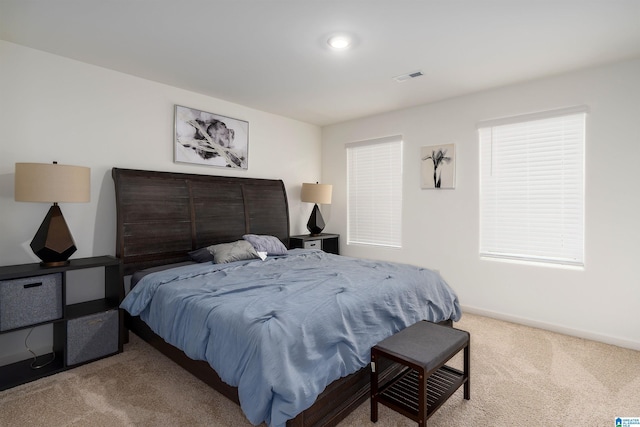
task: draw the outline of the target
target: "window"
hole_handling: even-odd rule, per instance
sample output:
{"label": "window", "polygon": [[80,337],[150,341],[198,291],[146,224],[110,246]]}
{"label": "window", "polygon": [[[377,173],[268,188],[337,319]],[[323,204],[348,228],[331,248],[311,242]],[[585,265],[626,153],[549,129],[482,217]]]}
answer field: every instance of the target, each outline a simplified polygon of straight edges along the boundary
{"label": "window", "polygon": [[575,265],[584,265],[584,156],[586,107],[576,107],[560,110],[479,123],[480,158],[480,255],[484,256]]}
{"label": "window", "polygon": [[347,154],[348,221],[347,244],[359,244],[394,247],[401,247],[402,187],[402,136],[397,136],[346,144]]}

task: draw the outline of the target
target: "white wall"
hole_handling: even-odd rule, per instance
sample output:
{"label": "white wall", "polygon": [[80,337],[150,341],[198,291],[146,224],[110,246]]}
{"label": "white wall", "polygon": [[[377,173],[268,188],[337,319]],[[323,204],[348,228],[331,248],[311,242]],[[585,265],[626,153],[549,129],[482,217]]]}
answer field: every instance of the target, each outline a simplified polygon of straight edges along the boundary
{"label": "white wall", "polygon": [[[115,253],[115,230],[116,220],[114,186],[110,171],[114,167],[249,177],[283,179],[288,193],[292,235],[303,233],[312,206],[299,201],[301,182],[316,182],[320,176],[321,133],[319,127],[198,94],[5,42],[0,40],[0,207],[0,265],[39,262],[28,246],[49,208],[48,204],[14,202],[14,164],[19,161],[81,165],[91,167],[91,202],[86,204],[61,204],[61,208],[73,235],[78,249],[72,258]],[[173,132],[175,104],[182,105],[249,121],[249,169],[245,171],[173,163]],[[0,365],[31,357],[23,345],[28,329],[0,335]],[[68,276],[69,304],[81,300],[85,296],[101,292],[101,280],[91,280],[94,286],[87,290],[87,282]],[[35,329],[28,341],[37,354],[49,353],[52,343],[52,327],[46,325]]]}
{"label": "white wall", "polygon": [[[115,201],[111,167],[283,179],[288,191],[292,235],[304,232],[311,205],[299,201],[301,182],[316,182],[320,175],[320,129],[316,126],[259,111],[235,104],[5,42],[0,42],[0,213],[0,265],[39,261],[32,253],[29,244],[49,208],[47,204],[14,202],[13,196],[15,162],[53,162],[91,167],[92,185],[91,202],[87,204],[61,204],[61,208],[73,235],[78,249],[72,258],[115,253]],[[174,163],[173,157],[174,104],[182,105],[249,121],[249,169],[245,171]]]}
{"label": "white wall", "polygon": [[[321,132],[317,127],[220,100],[0,41],[0,258],[0,265],[37,261],[28,246],[47,211],[47,204],[19,203],[13,200],[14,162],[58,162],[92,167],[92,201],[87,204],[63,204],[62,209],[79,248],[73,257],[115,253],[115,204],[110,168],[119,167],[283,179],[288,191],[293,234],[303,233],[311,207],[299,201],[300,183],[319,181],[334,184],[333,205],[322,208],[328,223],[326,231],[341,233],[342,254],[400,261],[438,269],[458,293],[465,309],[640,349],[640,322],[637,315],[640,298],[640,281],[635,266],[640,258],[640,229],[636,218],[640,205],[636,183],[640,181],[640,78],[640,60],[537,81],[326,127]],[[592,109],[588,117],[586,161],[586,266],[582,271],[479,260],[478,254],[478,157],[476,123],[481,120],[561,107],[585,103]],[[401,133],[405,140],[403,246],[399,251],[346,246],[345,143]],[[174,103],[246,120],[250,122],[249,171],[238,171],[173,163],[172,139]],[[420,146],[456,142],[457,173],[455,190],[420,190]],[[322,154],[322,170],[318,157]]]}
{"label": "white wall", "polygon": [[[466,310],[633,348],[640,349],[640,282],[637,265],[640,259],[640,193],[637,187],[640,180],[640,61],[637,60],[540,80],[325,127],[322,134],[322,175],[325,183],[335,184],[329,229],[341,234],[341,252],[346,255],[405,262],[439,270],[457,292]],[[476,125],[477,121],[583,104],[588,105],[586,153],[586,209],[585,246],[586,260],[584,269],[573,269],[484,260],[478,257],[479,235],[478,179],[479,165]],[[403,248],[398,250],[346,245],[346,166],[345,143],[397,134],[404,135]],[[420,190],[420,146],[455,142],[457,167],[455,190]]]}

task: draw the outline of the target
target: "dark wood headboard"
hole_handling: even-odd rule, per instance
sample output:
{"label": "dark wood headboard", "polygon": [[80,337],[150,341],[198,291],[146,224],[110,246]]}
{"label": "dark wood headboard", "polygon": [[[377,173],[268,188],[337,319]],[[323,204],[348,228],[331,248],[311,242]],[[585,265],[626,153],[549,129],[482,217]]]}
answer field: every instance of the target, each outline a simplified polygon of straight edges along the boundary
{"label": "dark wood headboard", "polygon": [[289,217],[288,202],[284,183],[280,180],[258,179],[112,168],[112,176],[115,183],[117,220],[116,256],[122,260],[125,275],[144,268],[189,260],[188,251],[215,244],[229,242],[241,239],[243,234],[262,234],[276,236],[289,248]]}

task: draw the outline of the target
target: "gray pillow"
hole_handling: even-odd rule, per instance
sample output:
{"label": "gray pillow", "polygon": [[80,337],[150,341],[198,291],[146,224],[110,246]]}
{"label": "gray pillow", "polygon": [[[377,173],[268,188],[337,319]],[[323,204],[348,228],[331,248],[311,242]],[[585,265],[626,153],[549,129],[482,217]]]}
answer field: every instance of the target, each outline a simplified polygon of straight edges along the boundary
{"label": "gray pillow", "polygon": [[250,243],[244,240],[240,240],[235,242],[212,245],[206,248],[210,251],[214,258],[214,262],[218,264],[250,259],[259,258],[258,254]]}
{"label": "gray pillow", "polygon": [[283,255],[287,254],[287,249],[283,243],[277,237],[269,235],[263,235],[247,234],[243,236],[243,239],[249,242],[257,252],[265,252],[269,255]]}

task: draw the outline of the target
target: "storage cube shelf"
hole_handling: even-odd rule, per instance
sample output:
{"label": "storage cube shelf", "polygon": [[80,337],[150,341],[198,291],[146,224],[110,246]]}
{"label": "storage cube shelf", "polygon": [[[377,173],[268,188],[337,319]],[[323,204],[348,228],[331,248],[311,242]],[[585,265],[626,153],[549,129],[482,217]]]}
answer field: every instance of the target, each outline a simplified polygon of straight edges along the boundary
{"label": "storage cube shelf", "polygon": [[[71,260],[68,265],[56,267],[44,267],[36,263],[0,267],[0,334],[24,330],[40,325],[53,324],[53,344],[52,353],[40,355],[35,361],[31,358],[0,367],[0,391],[65,370],[77,365],[121,352],[123,348],[123,316],[118,307],[123,297],[123,289],[120,277],[120,260],[109,255]],[[67,271],[94,268],[104,268],[104,298],[66,305],[66,275]],[[54,360],[42,368],[34,369],[31,365],[38,366],[52,359]]]}

